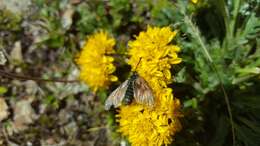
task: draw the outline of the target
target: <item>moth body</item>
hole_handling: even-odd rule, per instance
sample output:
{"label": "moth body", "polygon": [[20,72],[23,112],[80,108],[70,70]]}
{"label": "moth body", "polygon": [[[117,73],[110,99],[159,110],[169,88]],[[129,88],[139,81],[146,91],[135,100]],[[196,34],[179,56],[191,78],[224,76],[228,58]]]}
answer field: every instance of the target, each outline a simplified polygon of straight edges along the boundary
{"label": "moth body", "polygon": [[154,97],[151,89],[146,81],[135,72],[134,72],[132,76],[127,80],[123,82],[120,86],[111,93],[105,103],[105,109],[108,110],[113,106],[116,108],[122,105],[122,104],[126,105],[131,104],[134,99],[137,103],[142,104],[149,106],[153,106],[154,104]]}
{"label": "moth body", "polygon": [[135,72],[129,79],[128,83],[128,87],[127,87],[125,95],[123,99],[123,104],[128,105],[126,104],[130,104],[134,98],[134,82],[138,76]]}

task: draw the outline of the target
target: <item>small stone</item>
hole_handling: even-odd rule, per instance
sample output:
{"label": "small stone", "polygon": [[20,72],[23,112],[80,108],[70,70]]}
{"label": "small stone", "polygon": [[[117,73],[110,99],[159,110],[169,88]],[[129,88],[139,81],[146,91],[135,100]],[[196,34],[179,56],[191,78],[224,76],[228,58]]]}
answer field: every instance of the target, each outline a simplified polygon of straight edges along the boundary
{"label": "small stone", "polygon": [[0,97],[0,122],[6,118],[7,118],[9,114],[8,110],[8,106],[5,101],[4,98]]}
{"label": "small stone", "polygon": [[19,101],[15,104],[14,111],[14,125],[15,131],[18,131],[26,129],[28,124],[31,124],[36,119],[37,115],[36,115],[34,110],[31,105],[32,100],[28,99],[24,99],[24,100]]}
{"label": "small stone", "polygon": [[21,43],[22,42],[19,41],[15,42],[14,46],[10,54],[10,57],[13,62],[17,64],[24,62],[23,61],[22,50]]}
{"label": "small stone", "polygon": [[5,64],[7,60],[3,52],[3,51],[0,50],[0,65],[5,65]]}

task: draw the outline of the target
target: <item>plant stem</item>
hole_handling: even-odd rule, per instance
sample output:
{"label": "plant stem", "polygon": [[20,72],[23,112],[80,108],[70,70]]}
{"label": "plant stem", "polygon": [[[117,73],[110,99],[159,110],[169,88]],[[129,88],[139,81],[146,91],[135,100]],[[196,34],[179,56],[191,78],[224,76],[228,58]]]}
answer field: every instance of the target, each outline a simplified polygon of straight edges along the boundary
{"label": "plant stem", "polygon": [[199,43],[200,44],[202,48],[204,53],[209,61],[212,63],[213,61],[208,51],[207,50],[207,49],[203,42],[201,37],[200,36],[199,31],[197,27],[194,27],[196,26],[192,23],[191,18],[190,18],[187,16],[185,16],[185,22],[187,22],[190,26],[193,32],[194,32],[195,38],[197,38]]}
{"label": "plant stem", "polygon": [[225,101],[227,108],[230,121],[231,126],[232,136],[233,146],[235,146],[236,142],[235,137],[235,132],[233,118],[232,112],[229,99],[225,89],[220,75],[217,69],[215,64],[212,59],[206,47],[206,46],[203,41],[199,31],[197,27],[192,23],[191,18],[190,18],[187,16],[184,17],[185,21],[191,28],[193,32],[193,36],[194,35],[196,36],[193,38],[197,39],[206,57],[210,63],[218,78],[220,82],[221,89],[223,93]]}
{"label": "plant stem", "polygon": [[229,40],[231,37],[231,32],[229,24],[230,20],[230,15],[227,7],[224,0],[219,0],[217,5],[215,6],[219,7],[219,11],[221,14],[224,20],[224,22],[226,30],[226,36]]}
{"label": "plant stem", "polygon": [[231,125],[232,135],[233,146],[235,146],[236,145],[235,132],[233,117],[232,111],[231,108],[229,99],[223,84],[222,80],[218,71],[214,62],[212,62],[212,67],[217,75],[218,79],[219,79],[222,92],[223,92],[225,101],[227,108],[230,120]]}
{"label": "plant stem", "polygon": [[234,8],[232,12],[232,16],[230,22],[230,34],[232,39],[234,37],[235,29],[236,22],[238,13],[239,12],[240,4],[240,0],[233,0],[233,3],[232,1]]}

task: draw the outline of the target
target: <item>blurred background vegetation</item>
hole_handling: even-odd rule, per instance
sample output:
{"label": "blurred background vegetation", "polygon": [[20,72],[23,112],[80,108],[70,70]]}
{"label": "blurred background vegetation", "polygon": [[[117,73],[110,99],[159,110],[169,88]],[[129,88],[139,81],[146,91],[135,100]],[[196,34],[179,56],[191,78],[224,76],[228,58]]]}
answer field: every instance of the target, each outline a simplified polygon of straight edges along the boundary
{"label": "blurred background vegetation", "polygon": [[[176,135],[175,140],[171,145],[178,146],[229,146],[233,144],[233,136],[237,146],[260,146],[260,39],[259,0],[130,0],[90,1],[78,0],[62,0],[58,1],[46,0],[1,0],[0,5],[0,68],[1,72],[0,79],[0,145],[109,145],[120,145],[120,135],[113,130],[113,119],[104,111],[103,104],[109,92],[105,90],[93,95],[86,85],[79,83],[36,82],[31,80],[19,80],[3,76],[3,72],[13,73],[30,77],[49,78],[57,78],[67,80],[77,79],[79,71],[74,62],[75,56],[79,51],[87,36],[100,29],[104,29],[110,32],[117,40],[116,52],[123,55],[127,49],[127,42],[140,32],[146,29],[147,25],[156,26],[169,26],[178,31],[175,41],[182,49],[179,56],[184,59],[182,63],[173,68],[174,82],[171,86],[176,97],[182,101],[183,106],[182,131]],[[116,74],[122,81],[129,73],[130,69],[119,55],[115,60],[117,68]]]}

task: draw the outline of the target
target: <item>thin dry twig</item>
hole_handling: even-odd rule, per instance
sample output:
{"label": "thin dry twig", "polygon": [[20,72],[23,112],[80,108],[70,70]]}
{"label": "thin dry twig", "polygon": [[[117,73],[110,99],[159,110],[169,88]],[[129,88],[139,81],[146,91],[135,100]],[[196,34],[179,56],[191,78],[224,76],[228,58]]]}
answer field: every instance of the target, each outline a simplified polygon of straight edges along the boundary
{"label": "thin dry twig", "polygon": [[12,79],[25,80],[33,80],[37,82],[55,82],[68,83],[72,83],[79,82],[79,80],[70,80],[54,79],[44,79],[35,77],[31,77],[19,75],[12,73],[7,72],[2,70],[0,70],[0,75],[5,77],[8,78]]}

